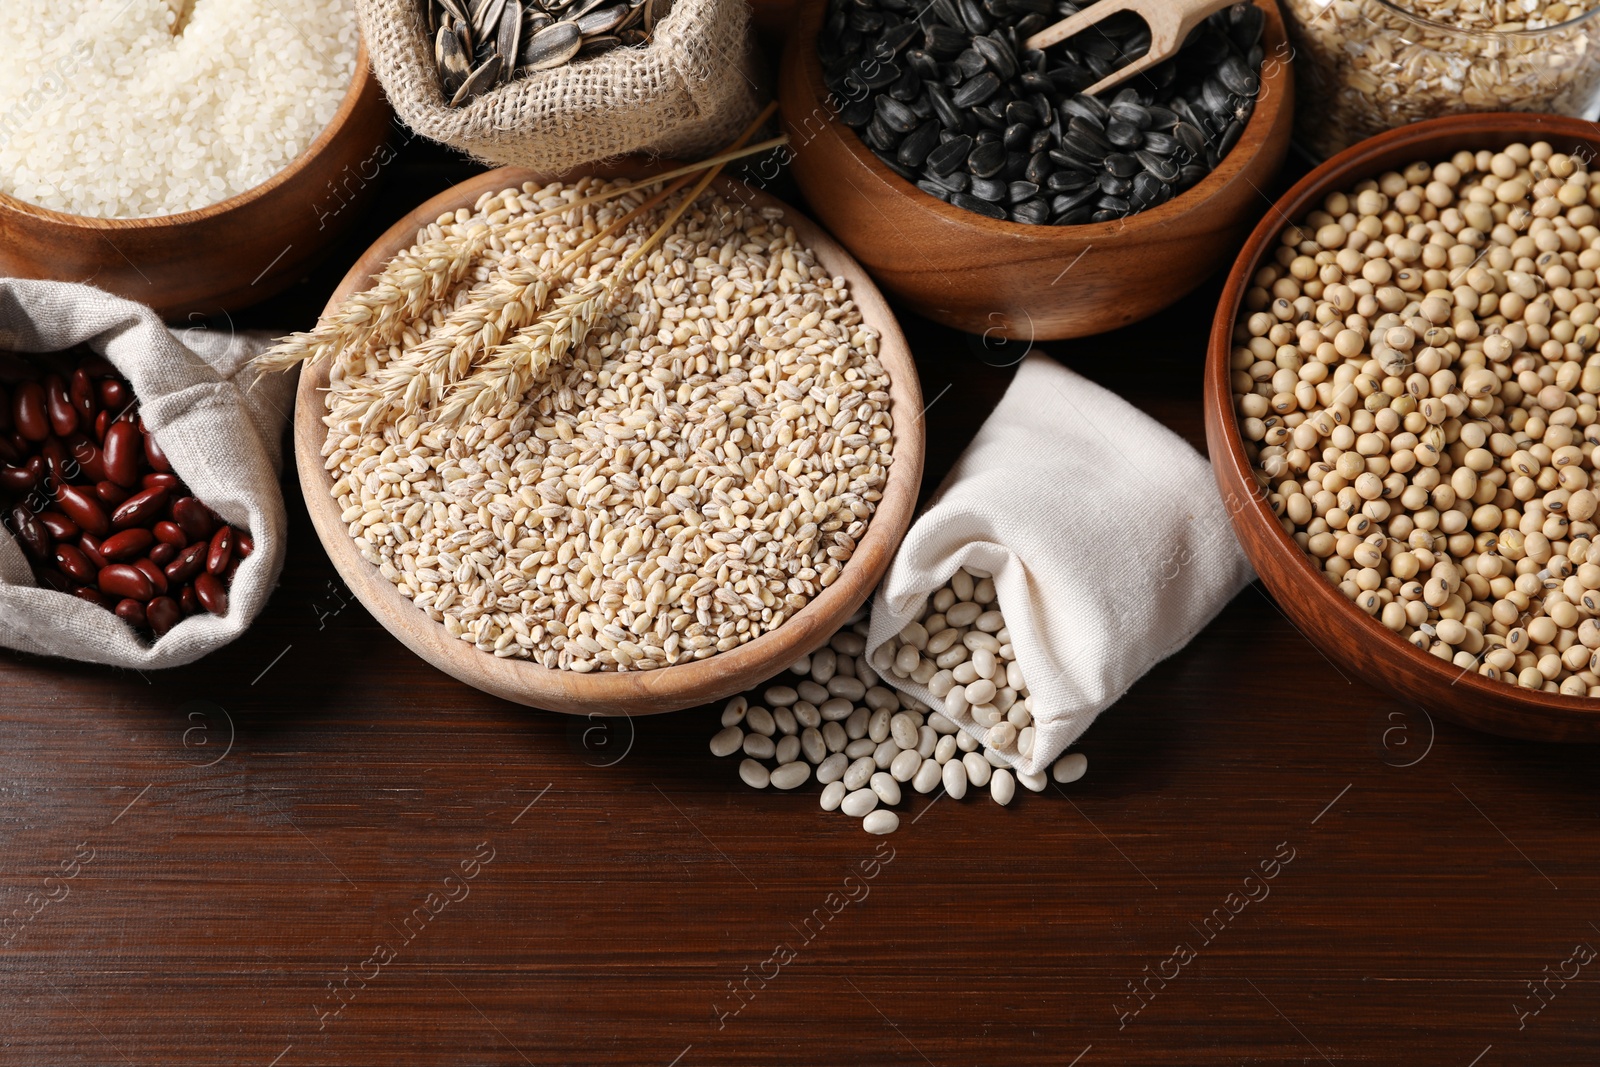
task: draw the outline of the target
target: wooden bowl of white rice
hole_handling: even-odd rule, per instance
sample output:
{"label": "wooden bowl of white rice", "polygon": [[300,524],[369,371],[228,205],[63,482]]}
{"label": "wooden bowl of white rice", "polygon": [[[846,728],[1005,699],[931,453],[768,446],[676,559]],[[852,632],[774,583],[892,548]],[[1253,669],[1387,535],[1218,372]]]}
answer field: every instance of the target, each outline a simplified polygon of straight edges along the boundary
{"label": "wooden bowl of white rice", "polygon": [[0,274],[87,283],[152,306],[170,319],[228,311],[264,300],[292,284],[356,219],[389,156],[390,110],[369,67],[350,0],[10,0],[0,8],[0,33],[12,47],[0,76]]}

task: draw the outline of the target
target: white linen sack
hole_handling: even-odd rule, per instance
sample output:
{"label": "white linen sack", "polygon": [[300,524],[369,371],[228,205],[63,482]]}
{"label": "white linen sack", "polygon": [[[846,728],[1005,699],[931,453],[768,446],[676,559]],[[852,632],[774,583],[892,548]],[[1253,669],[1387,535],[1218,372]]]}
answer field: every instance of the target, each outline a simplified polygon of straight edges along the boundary
{"label": "white linen sack", "polygon": [[[1022,772],[1042,772],[1148,669],[1186,645],[1252,577],[1206,460],[1181,438],[1115,395],[1036,353],[1026,358],[1009,390],[902,544],[876,597],[867,646],[868,660],[887,683],[940,710],[944,705],[925,686],[894,674],[887,642],[924,611],[927,600],[963,566],[991,573],[1020,669],[1032,696],[1035,739],[1029,757],[1000,753]],[[951,718],[981,742],[986,731],[965,713]]]}
{"label": "white linen sack", "polygon": [[86,285],[0,278],[0,350],[43,353],[65,350],[82,343],[103,354],[131,384],[145,422],[177,473],[203,503],[254,538],[255,552],[241,564],[230,587],[226,617],[202,613],[184,620],[152,645],[112,612],[66,593],[38,586],[21,547],[8,533],[0,536],[0,645],[27,652],[136,669],[174,667],[195,661],[241,635],[265,604],[282,568],[287,518],[279,484],[280,440],[291,402],[293,375],[270,375],[253,388],[254,372],[244,369],[248,361],[270,343],[270,337],[196,329],[170,332],[151,309]]}

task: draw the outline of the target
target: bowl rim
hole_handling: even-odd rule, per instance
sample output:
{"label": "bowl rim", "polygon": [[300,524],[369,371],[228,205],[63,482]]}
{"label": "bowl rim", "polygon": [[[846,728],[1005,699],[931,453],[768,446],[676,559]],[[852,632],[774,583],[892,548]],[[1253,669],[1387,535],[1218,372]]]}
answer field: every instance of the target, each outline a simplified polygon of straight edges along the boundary
{"label": "bowl rim", "polygon": [[[793,23],[799,72],[814,107],[858,162],[896,194],[920,204],[938,219],[953,225],[970,227],[992,237],[1066,241],[1074,243],[1102,244],[1132,229],[1160,229],[1196,212],[1241,176],[1247,165],[1246,153],[1240,153],[1238,143],[1203,180],[1166,202],[1118,220],[1062,226],[1049,224],[1033,225],[993,219],[959,208],[928,194],[889,168],[864,142],[855,129],[844,126],[830,100],[814,40],[820,31],[829,0],[811,0],[803,4]],[[1284,20],[1275,0],[1250,0],[1265,13],[1262,42],[1265,54],[1258,77],[1260,82],[1253,111],[1239,142],[1261,123],[1269,129],[1289,92],[1293,54]],[[791,151],[802,147],[791,142]]]}
{"label": "bowl rim", "polygon": [[[450,635],[359,555],[329,491],[333,481],[322,460],[325,431],[321,393],[329,375],[325,362],[302,368],[292,422],[299,481],[314,527],[338,574],[389,633],[430,665],[494,696],[541,709],[583,715],[652,715],[699,706],[758,686],[822,643],[870,596],[885,573],[916,512],[924,462],[923,396],[913,354],[889,305],[863,268],[813,220],[779,199],[725,175],[718,179],[718,191],[758,207],[776,207],[825,268],[838,275],[852,269],[851,297],[880,336],[879,356],[890,376],[891,409],[895,426],[895,452],[883,493],[865,534],[836,580],[780,626],[747,643],[707,658],[646,671],[580,673],[548,668],[527,659],[498,658]],[[434,196],[393,224],[355,263],[329,299],[328,308],[367,286],[378,265],[414,241],[417,230],[445,211],[471,205],[485,193],[553,180],[548,174],[520,167],[503,167],[481,173]],[[586,168],[619,178],[629,166]],[[500,684],[497,675],[514,677],[516,685]],[[571,181],[582,175],[571,171],[559,180]]]}
{"label": "bowl rim", "polygon": [[0,190],[0,213],[9,212],[60,227],[88,231],[118,230],[122,232],[176,228],[217,218],[262,199],[294,178],[325,150],[349,122],[374,77],[371,68],[364,35],[359,32],[354,73],[334,115],[314,139],[283,168],[264,181],[221,201],[204,207],[170,214],[132,217],[103,217],[75,214],[44,207]]}
{"label": "bowl rim", "polygon": [[[1498,122],[1517,127],[1519,137],[1529,141],[1562,137],[1600,141],[1600,126],[1580,119],[1536,113],[1499,112],[1447,116],[1407,125],[1358,142],[1315,167],[1278,200],[1251,233],[1229,273],[1208,340],[1205,386],[1209,449],[1221,491],[1235,524],[1248,519],[1258,528],[1267,530],[1277,556],[1289,560],[1298,582],[1313,590],[1319,604],[1331,604],[1371,637],[1375,656],[1395,655],[1415,673],[1431,675],[1466,695],[1516,703],[1568,720],[1582,720],[1587,726],[1600,719],[1600,698],[1565,696],[1489,680],[1419,649],[1355,606],[1331,584],[1299,545],[1280,527],[1254,477],[1254,469],[1244,452],[1229,376],[1233,328],[1251,277],[1286,225],[1344,184],[1374,177],[1383,170],[1368,162],[1368,156],[1436,134],[1455,133],[1465,138],[1492,130],[1486,123]],[[1247,503],[1235,504],[1220,471],[1224,462],[1229,476],[1246,487]],[[1209,433],[1213,420],[1222,438]],[[1369,685],[1379,685],[1378,679],[1361,679]]]}

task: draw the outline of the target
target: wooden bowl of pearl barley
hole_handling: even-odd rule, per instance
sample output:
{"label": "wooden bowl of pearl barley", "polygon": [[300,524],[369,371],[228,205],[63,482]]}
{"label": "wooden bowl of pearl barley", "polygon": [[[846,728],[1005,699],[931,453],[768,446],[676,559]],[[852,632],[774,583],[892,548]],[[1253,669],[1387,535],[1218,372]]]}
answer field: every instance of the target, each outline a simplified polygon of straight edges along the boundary
{"label": "wooden bowl of pearl barley", "polygon": [[222,314],[266,300],[300,279],[329,247],[358,221],[391,155],[392,114],[361,44],[356,51],[353,76],[331,120],[287,165],[253,187],[197,209],[138,217],[100,217],[52,209],[0,191],[0,273],[12,276],[86,283],[150,306],[170,321]]}
{"label": "wooden bowl of pearl barley", "polygon": [[[583,672],[489,651],[450,632],[361,554],[353,538],[351,515],[334,496],[335,479],[325,455],[329,360],[302,367],[294,418],[296,458],[302,490],[314,525],[338,572],[366,608],[406,647],[443,672],[502,699],[546,710],[585,715],[644,715],[678,710],[720,700],[764,683],[824,643],[863,605],[881,580],[912,519],[920,487],[923,461],[922,395],[916,366],[893,313],[866,273],[822,229],[784,203],[725,177],[712,187],[725,206],[743,204],[751,214],[775,213],[831,279],[842,279],[863,323],[877,333],[877,360],[887,378],[887,397],[880,400],[892,420],[892,454],[874,510],[836,577],[776,625],[741,643],[701,658],[641,669],[596,668]],[[329,302],[330,309],[372,284],[372,279],[429,224],[466,217],[482,203],[505,203],[501,191],[520,189],[527,198],[547,186],[548,176],[516,168],[502,168],[477,176],[429,200],[393,226],[355,264]],[[584,482],[585,497],[565,496],[559,508],[638,487],[662,472],[634,465],[632,479],[608,475]],[[517,407],[545,419],[540,397],[569,388],[558,383],[528,391]],[[563,584],[560,578],[543,583],[536,572],[524,586],[546,592]],[[524,528],[551,537],[537,515],[529,515]],[[795,453],[804,457],[812,451],[797,432],[792,441]],[[804,496],[789,489],[776,494],[785,507]],[[663,428],[650,437],[672,447],[672,438]],[[754,411],[746,424],[752,427],[770,416]],[[655,522],[657,528],[672,530],[670,515]],[[597,177],[621,178],[613,169],[600,169]],[[617,558],[636,558],[625,542]],[[829,281],[828,300],[843,299]],[[530,433],[556,428],[542,421]],[[614,372],[606,362],[601,368],[608,381]],[[674,338],[670,347],[695,343]],[[569,187],[579,176],[562,175]],[[822,390],[823,377],[810,378]]]}
{"label": "wooden bowl of pearl barley", "polygon": [[1545,741],[1600,741],[1600,543],[1593,478],[1600,374],[1596,270],[1600,268],[1600,180],[1589,182],[1600,130],[1590,122],[1556,116],[1505,113],[1441,118],[1389,131],[1343,151],[1307,175],[1264,216],[1232,269],[1211,333],[1205,391],[1207,438],[1214,471],[1242,545],[1266,587],[1300,631],[1347,677],[1381,687],[1457,723],[1502,736]]}

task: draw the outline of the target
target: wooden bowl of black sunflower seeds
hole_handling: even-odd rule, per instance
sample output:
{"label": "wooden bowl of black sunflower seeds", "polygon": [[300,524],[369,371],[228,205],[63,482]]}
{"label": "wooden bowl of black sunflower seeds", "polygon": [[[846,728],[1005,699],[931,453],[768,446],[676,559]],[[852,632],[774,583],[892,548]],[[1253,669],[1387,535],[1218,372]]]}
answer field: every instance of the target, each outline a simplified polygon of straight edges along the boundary
{"label": "wooden bowl of black sunflower seeds", "polygon": [[785,53],[779,89],[795,176],[814,212],[879,283],[920,314],[967,332],[1026,341],[1087,336],[1137,321],[1177,301],[1231,259],[1250,228],[1271,205],[1267,191],[1287,152],[1293,116],[1293,84],[1283,20],[1272,0],[1243,1],[1215,15],[1192,34],[1176,57],[1096,97],[1079,91],[1147,50],[1150,31],[1137,16],[1112,16],[1095,30],[1039,53],[1022,47],[1029,36],[1088,5],[1058,0],[805,0]]}

